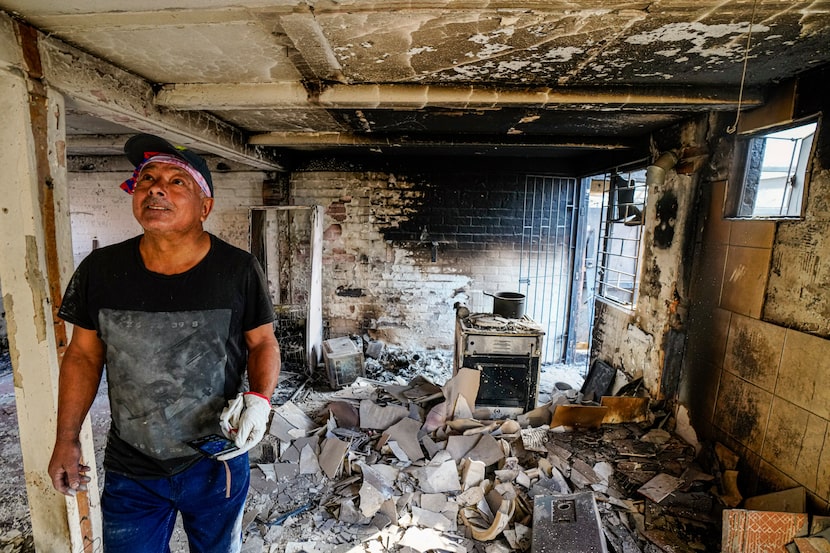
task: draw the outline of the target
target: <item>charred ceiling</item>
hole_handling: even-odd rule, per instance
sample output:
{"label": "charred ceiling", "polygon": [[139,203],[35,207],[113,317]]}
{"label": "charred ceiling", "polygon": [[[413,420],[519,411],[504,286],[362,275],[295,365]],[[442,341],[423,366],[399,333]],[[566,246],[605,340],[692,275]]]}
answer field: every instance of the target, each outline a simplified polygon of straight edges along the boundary
{"label": "charred ceiling", "polygon": [[46,79],[69,99],[69,153],[116,153],[121,136],[137,130],[151,131],[222,156],[231,148],[239,161],[251,157],[272,168],[307,163],[314,157],[393,156],[492,156],[510,158],[590,159],[596,165],[644,155],[650,132],[709,111],[731,112],[760,106],[775,85],[830,61],[830,1],[812,0],[497,1],[436,0],[423,2],[211,0],[152,1],[127,11],[118,0],[0,0],[0,8],[41,32],[41,56],[59,58],[44,61]]}

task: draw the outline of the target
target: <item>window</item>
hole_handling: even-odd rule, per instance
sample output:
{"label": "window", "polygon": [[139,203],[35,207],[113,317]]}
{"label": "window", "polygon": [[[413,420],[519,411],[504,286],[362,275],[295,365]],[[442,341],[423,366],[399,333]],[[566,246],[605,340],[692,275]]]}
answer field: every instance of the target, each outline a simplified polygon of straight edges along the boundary
{"label": "window", "polygon": [[600,240],[597,253],[597,276],[596,289],[598,295],[623,306],[634,306],[640,275],[640,249],[647,195],[646,176],[645,168],[634,171],[595,176],[591,180],[592,202],[601,202],[599,231]]}
{"label": "window", "polygon": [[736,145],[726,202],[726,216],[741,218],[792,218],[801,216],[805,189],[808,177],[808,166],[818,126],[817,120],[788,127],[782,127],[738,138]]}

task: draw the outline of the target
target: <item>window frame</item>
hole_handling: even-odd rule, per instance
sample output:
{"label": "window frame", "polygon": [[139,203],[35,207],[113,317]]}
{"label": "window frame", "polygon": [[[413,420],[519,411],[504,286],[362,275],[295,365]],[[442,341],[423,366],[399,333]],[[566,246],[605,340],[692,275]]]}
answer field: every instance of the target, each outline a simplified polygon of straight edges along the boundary
{"label": "window frame", "polygon": [[[646,181],[646,164],[629,167],[601,175],[595,175],[592,179],[603,179],[603,187],[600,231],[598,237],[600,241],[596,262],[597,272],[595,290],[596,296],[602,300],[633,311],[638,301],[643,262],[643,239],[649,190]],[[624,198],[616,192],[624,187],[614,185],[616,175],[622,175],[625,183],[635,182],[633,187],[628,186],[631,198]],[[620,285],[620,275],[632,276],[630,290]],[[631,206],[639,213],[639,223],[635,225],[631,224]],[[624,272],[620,267],[633,262],[632,272]],[[616,282],[612,283],[609,278],[612,273],[617,275]],[[623,229],[637,229],[636,236],[630,236],[634,233]]]}
{"label": "window frame", "polygon": [[[727,182],[723,213],[724,218],[740,220],[803,220],[808,189],[812,174],[812,161],[821,128],[821,118],[819,114],[780,124],[774,125],[742,133],[736,137],[733,149],[732,161]],[[793,154],[790,164],[787,181],[792,188],[783,190],[781,208],[778,213],[756,213],[756,201],[761,190],[760,179],[762,168],[751,164],[750,157],[762,157],[767,141],[777,133],[806,126],[811,124],[817,125],[811,136],[809,150],[804,151],[804,139],[801,139],[800,151],[798,155]],[[750,171],[757,177],[749,176]],[[758,143],[763,139],[764,143]]]}

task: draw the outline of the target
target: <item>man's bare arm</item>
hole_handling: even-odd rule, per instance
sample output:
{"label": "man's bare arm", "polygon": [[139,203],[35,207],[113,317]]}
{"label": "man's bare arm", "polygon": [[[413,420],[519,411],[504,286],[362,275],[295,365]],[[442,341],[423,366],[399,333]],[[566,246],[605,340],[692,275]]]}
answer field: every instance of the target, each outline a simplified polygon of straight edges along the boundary
{"label": "man's bare arm", "polygon": [[95,398],[100,382],[105,359],[105,346],[94,331],[75,326],[72,338],[61,363],[59,381],[57,430],[55,444],[48,470],[55,488],[62,493],[72,495],[88,479],[83,473],[90,469],[81,464],[80,432],[82,424]]}
{"label": "man's bare arm", "polygon": [[279,348],[271,322],[244,333],[248,349],[247,367],[250,390],[258,393],[270,399],[272,396],[277,384],[281,364]]}

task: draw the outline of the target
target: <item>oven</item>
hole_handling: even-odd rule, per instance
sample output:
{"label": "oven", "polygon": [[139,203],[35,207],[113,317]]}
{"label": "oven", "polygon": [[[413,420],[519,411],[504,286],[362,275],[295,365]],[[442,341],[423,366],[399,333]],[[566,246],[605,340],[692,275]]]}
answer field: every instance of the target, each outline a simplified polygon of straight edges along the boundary
{"label": "oven", "polygon": [[454,374],[462,367],[479,370],[481,374],[475,414],[476,418],[498,418],[513,417],[535,408],[538,397],[538,385],[543,337],[544,333],[538,324],[526,317],[519,319],[509,319],[488,313],[477,313],[456,319],[454,362]]}

